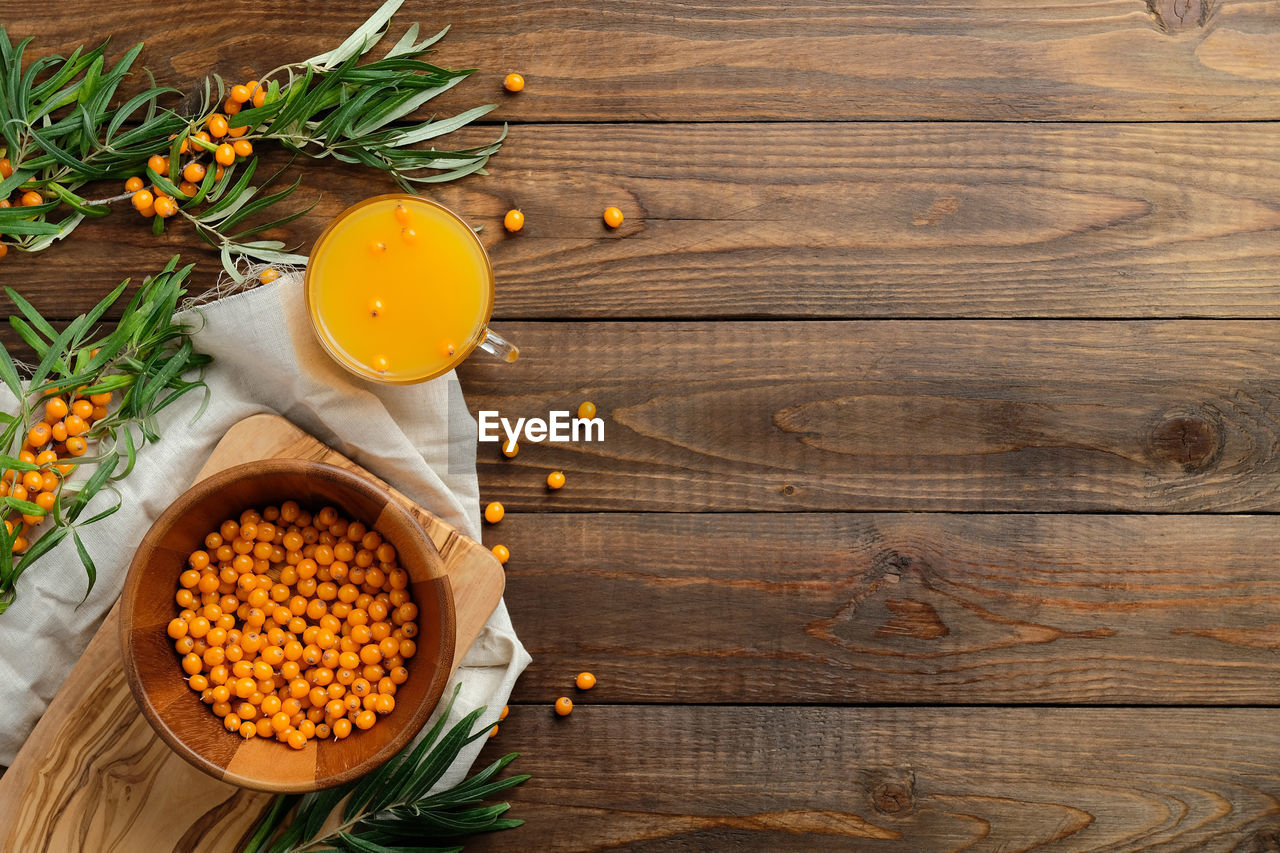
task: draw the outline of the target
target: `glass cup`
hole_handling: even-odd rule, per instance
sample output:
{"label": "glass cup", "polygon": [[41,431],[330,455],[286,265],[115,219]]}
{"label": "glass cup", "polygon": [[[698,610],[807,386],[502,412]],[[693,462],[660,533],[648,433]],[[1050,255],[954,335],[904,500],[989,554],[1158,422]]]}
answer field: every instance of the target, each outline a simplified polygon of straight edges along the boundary
{"label": "glass cup", "polygon": [[479,348],[507,363],[517,360],[518,348],[488,329],[494,300],[494,274],[488,255],[476,234],[464,220],[440,204],[415,195],[400,193],[375,196],[349,207],[328,225],[316,242],[305,271],[304,292],[313,329],[323,348],[345,369],[365,379],[388,384],[409,384],[427,381],[448,372]]}

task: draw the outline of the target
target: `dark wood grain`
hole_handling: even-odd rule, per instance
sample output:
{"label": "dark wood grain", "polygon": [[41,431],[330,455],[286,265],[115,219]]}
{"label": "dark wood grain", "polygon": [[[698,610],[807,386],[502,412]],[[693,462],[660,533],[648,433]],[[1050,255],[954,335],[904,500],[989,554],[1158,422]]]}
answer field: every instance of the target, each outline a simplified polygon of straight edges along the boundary
{"label": "dark wood grain", "polygon": [[[1276,270],[1280,261],[1280,156],[1269,124],[1029,125],[836,123],[771,125],[517,126],[487,175],[426,191],[477,225],[496,265],[499,318],[774,317],[1280,317]],[[84,225],[73,237],[36,257],[11,254],[0,263],[0,281],[15,282],[38,306],[62,312],[83,310],[121,279],[158,269],[175,251],[200,264],[193,285],[206,288],[221,271],[216,255],[179,222],[170,223],[177,233],[158,239],[123,202],[117,216]],[[293,171],[304,178],[295,204],[319,203],[304,219],[274,235],[307,251],[323,226],[347,205],[394,187],[383,175],[306,160]],[[524,210],[527,226],[516,236],[503,231],[500,218],[511,206]],[[617,232],[604,227],[599,214],[610,203],[622,207],[628,219]],[[467,141],[493,133],[479,129]],[[267,168],[285,162],[268,156]]]}
{"label": "dark wood grain", "polygon": [[[790,323],[500,323],[497,330],[522,346],[521,361],[507,366],[475,355],[459,371],[472,411],[493,410],[514,421],[594,400],[606,422],[604,442],[541,445],[507,461],[494,444],[480,446],[481,491],[515,510],[848,510],[1237,512],[1276,509],[1280,478],[1273,378],[1280,370],[1280,341],[1269,321],[1090,322],[1076,321],[871,321]],[[564,469],[570,485],[552,494],[542,482],[549,469]]]}
{"label": "dark wood grain", "polygon": [[[877,119],[1098,120],[1275,119],[1280,113],[1280,54],[1274,8],[1257,0],[1109,0],[1079,5],[915,0],[891,3],[814,0],[798,4],[640,2],[621,4],[530,2],[494,4],[416,0],[404,4],[393,34],[417,20],[429,31],[454,25],[437,58],[443,64],[484,69],[478,80],[441,101],[446,108],[500,96],[501,75],[519,69],[529,80],[524,94],[503,100],[502,118],[526,121],[573,120]],[[271,10],[240,0],[205,6],[148,0],[119,7],[81,0],[24,8],[8,29],[17,36],[36,35],[39,49],[63,51],[111,34],[118,51],[142,39],[149,44],[143,59],[162,83],[186,85],[212,71],[244,80],[282,62],[304,59],[335,46],[379,4],[374,0],[339,5],[277,4]]]}
{"label": "dark wood grain", "polygon": [[910,853],[970,850],[1065,851],[1197,851],[1255,853],[1274,849],[1280,837],[1275,797],[1280,793],[1280,711],[1273,709],[1023,709],[646,707],[595,705],[588,693],[568,718],[556,718],[548,706],[515,706],[480,761],[512,751],[522,753],[511,769],[534,774],[534,779],[510,794],[513,815],[529,821],[525,826],[468,844],[468,849],[581,851],[828,850]]}
{"label": "dark wood grain", "polygon": [[1280,520],[1273,516],[1147,516],[898,514],[512,514],[485,532],[486,543],[509,546],[507,606],[534,661],[519,683],[513,701],[549,703],[565,692],[577,671],[590,670],[600,681],[585,699],[594,703],[636,703],[1185,704],[1280,704],[1280,580],[1273,569],[1280,546]]}

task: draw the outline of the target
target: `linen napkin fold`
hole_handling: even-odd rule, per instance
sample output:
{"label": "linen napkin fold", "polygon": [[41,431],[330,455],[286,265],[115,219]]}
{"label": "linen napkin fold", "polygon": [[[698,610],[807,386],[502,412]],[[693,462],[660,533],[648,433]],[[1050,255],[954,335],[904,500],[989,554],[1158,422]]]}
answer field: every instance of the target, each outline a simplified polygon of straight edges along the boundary
{"label": "linen napkin fold", "polygon": [[[315,340],[304,305],[301,274],[290,272],[272,284],[233,294],[186,312],[184,318],[200,327],[193,337],[195,348],[214,357],[204,377],[211,393],[208,409],[194,421],[202,396],[195,390],[159,415],[161,441],[140,450],[135,469],[118,484],[123,506],[117,513],[80,531],[98,571],[96,586],[82,605],[87,578],[70,540],[55,547],[17,581],[17,600],[0,618],[0,763],[8,766],[119,594],[133,551],[157,516],[190,484],[220,438],[233,424],[255,413],[276,412],[377,475],[472,538],[480,539],[479,495],[475,464],[475,427],[453,374],[414,386],[383,386],[361,380],[336,365]],[[500,603],[447,688],[446,697],[462,682],[452,722],[483,703],[495,719],[530,659],[515,633],[504,603]],[[464,777],[483,745],[483,738],[464,751],[441,783],[446,786]],[[0,405],[11,411],[17,403],[1,385]],[[93,506],[106,506],[113,496],[98,495]]]}

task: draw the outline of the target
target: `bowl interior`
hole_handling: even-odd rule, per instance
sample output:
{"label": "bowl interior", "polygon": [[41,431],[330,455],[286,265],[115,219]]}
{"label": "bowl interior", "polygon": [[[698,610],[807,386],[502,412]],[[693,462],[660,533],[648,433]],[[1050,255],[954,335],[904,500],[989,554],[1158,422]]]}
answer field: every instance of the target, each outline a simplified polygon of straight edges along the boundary
{"label": "bowl interior", "polygon": [[[334,466],[298,460],[270,460],[230,468],[197,484],[161,515],[144,538],[129,569],[120,607],[126,675],[142,710],[159,735],[184,758],[204,771],[231,783],[271,792],[301,792],[342,784],[368,772],[397,753],[420,730],[441,697],[450,672],[454,650],[454,606],[448,580],[439,554],[418,521],[385,491],[364,478]],[[375,527],[397,550],[400,564],[409,575],[412,598],[419,607],[417,653],[407,665],[411,676],[396,691],[396,709],[367,731],[355,731],[345,740],[309,741],[302,751],[270,739],[244,739],[230,732],[187,685],[165,627],[178,613],[173,597],[190,552],[202,547],[203,537],[227,518],[235,518],[244,510],[294,500],[310,511],[332,504],[347,518]]]}

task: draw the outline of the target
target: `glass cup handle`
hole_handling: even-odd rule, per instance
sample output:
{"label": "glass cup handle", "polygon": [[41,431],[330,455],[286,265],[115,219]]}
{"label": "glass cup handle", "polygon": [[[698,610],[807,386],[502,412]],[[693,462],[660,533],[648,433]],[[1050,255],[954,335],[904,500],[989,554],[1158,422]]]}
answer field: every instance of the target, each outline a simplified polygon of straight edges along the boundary
{"label": "glass cup handle", "polygon": [[485,337],[477,346],[493,356],[507,363],[515,362],[519,356],[519,348],[487,328]]}

